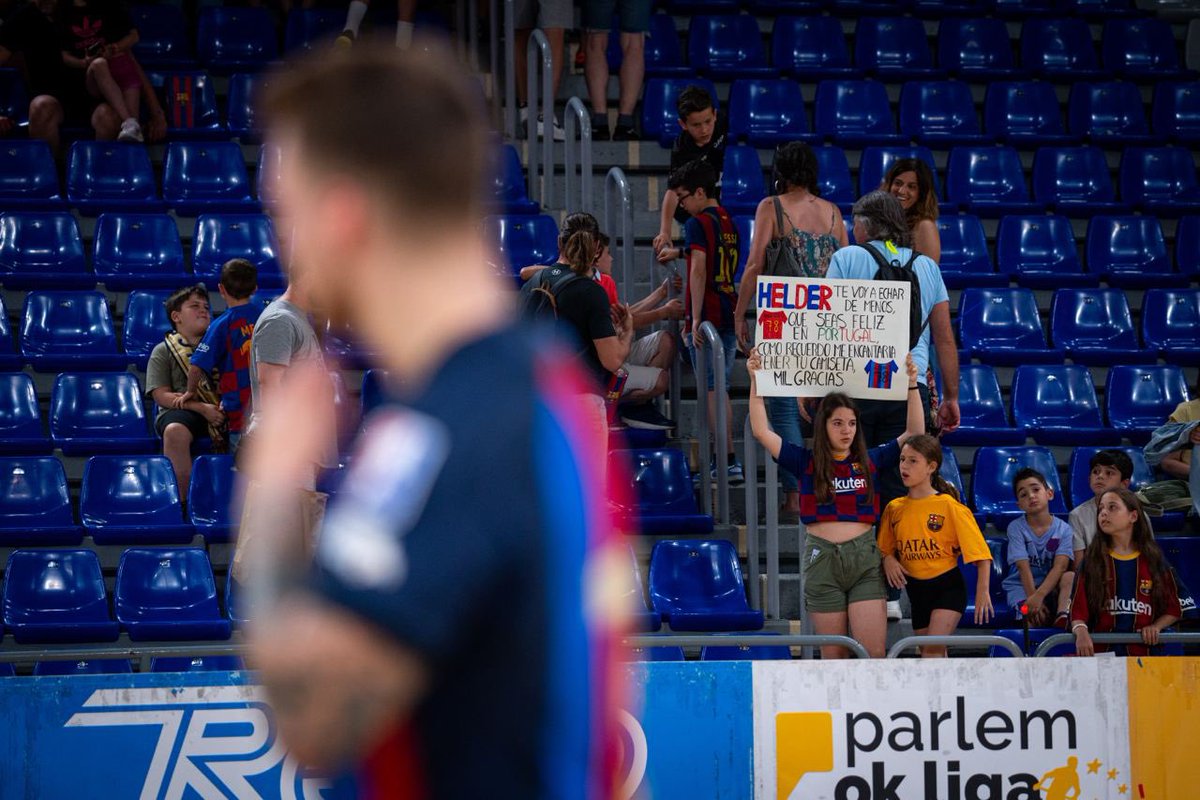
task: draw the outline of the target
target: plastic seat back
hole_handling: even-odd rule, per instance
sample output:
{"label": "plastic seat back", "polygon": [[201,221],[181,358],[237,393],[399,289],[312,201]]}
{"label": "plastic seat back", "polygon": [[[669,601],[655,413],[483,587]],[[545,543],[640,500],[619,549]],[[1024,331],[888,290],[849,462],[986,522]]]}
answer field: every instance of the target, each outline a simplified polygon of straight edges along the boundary
{"label": "plastic seat back", "polygon": [[1110,363],[1114,351],[1136,351],[1139,347],[1130,309],[1125,294],[1119,289],[1060,289],[1055,292],[1051,307],[1051,336],[1055,345],[1066,350],[1077,362],[1081,351],[1093,351],[1100,360],[1093,363]]}
{"label": "plastic seat back", "polygon": [[993,367],[985,364],[963,364],[960,368],[960,386],[959,399],[962,426],[970,428],[1004,428],[1011,427],[998,379]]}
{"label": "plastic seat back", "polygon": [[0,208],[40,208],[47,209],[60,208],[63,204],[54,157],[47,143],[41,139],[7,140],[0,142]]}
{"label": "plastic seat back", "polygon": [[1097,216],[1092,219],[1088,227],[1087,240],[1087,266],[1090,272],[1108,276],[1110,284],[1137,286],[1153,285],[1171,275],[1172,271],[1161,226],[1156,218],[1140,216]]}
{"label": "plastic seat back", "polygon": [[1046,347],[1046,339],[1041,324],[1035,297],[1030,290],[1009,288],[983,289],[974,288],[963,291],[958,315],[963,348],[978,352],[997,347],[1040,349]]}
{"label": "plastic seat back", "polygon": [[1129,147],[1122,153],[1120,179],[1122,197],[1125,201],[1140,206],[1147,206],[1157,213],[1169,214],[1180,201],[1192,203],[1194,210],[1200,210],[1200,192],[1198,188],[1196,168],[1191,151],[1185,147]]}
{"label": "plastic seat back", "polygon": [[823,198],[844,208],[855,201],[854,186],[847,158],[843,148],[828,145],[821,147],[814,147],[813,152],[816,157],[818,168],[817,182]]}
{"label": "plastic seat back", "polygon": [[[735,549],[729,541],[677,541],[663,540],[655,545],[651,559],[649,582],[651,602],[654,608],[676,627],[678,614],[712,615],[711,630],[719,630],[722,616],[731,615],[737,618],[752,614],[748,606],[742,576]],[[761,619],[754,628],[761,627]]]}
{"label": "plastic seat back", "polygon": [[189,209],[234,210],[250,205],[248,178],[240,146],[232,142],[171,142],[167,147],[164,166],[163,193],[167,203],[183,213]]}
{"label": "plastic seat back", "polygon": [[1031,286],[1034,279],[1044,280],[1051,286],[1083,273],[1070,221],[1064,217],[1053,215],[1010,215],[1001,220],[997,238],[997,262],[1003,272],[1016,275],[1019,282]]}
{"label": "plastic seat back", "polygon": [[976,113],[970,88],[964,81],[911,81],[906,83],[901,93],[899,114],[901,131],[920,141],[939,142],[949,144],[975,141],[982,138],[979,119]]}
{"label": "plastic seat back", "polygon": [[279,248],[272,221],[266,214],[204,214],[197,219],[193,241],[193,268],[198,279],[213,287],[218,282],[223,265],[232,258],[246,259],[257,268],[258,286],[266,288],[279,288],[286,283],[279,261]]}
{"label": "plastic seat back", "polygon": [[1187,82],[1165,82],[1156,84],[1151,110],[1154,133],[1165,136],[1169,136],[1176,141],[1194,144],[1200,141],[1200,82],[1195,81]]}
{"label": "plastic seat back", "polygon": [[1138,87],[1131,83],[1117,81],[1094,83],[1076,83],[1071,90],[1068,111],[1069,123],[1072,134],[1092,136],[1093,140],[1119,142],[1126,137],[1143,137],[1150,134]]}
{"label": "plastic seat back", "polygon": [[1104,66],[1126,75],[1169,74],[1177,72],[1180,68],[1179,58],[1171,25],[1165,20],[1147,17],[1134,19],[1115,19],[1107,21],[1104,26],[1101,43]]}
{"label": "plastic seat back", "polygon": [[98,556],[91,550],[17,550],[9,557],[5,572],[3,603],[3,621],[14,632],[18,642],[112,641],[118,637],[118,625],[110,616],[104,578]]}
{"label": "plastic seat back", "polygon": [[735,139],[744,139],[754,146],[771,146],[795,140],[810,138],[804,101],[799,84],[787,79],[742,79],[734,82],[730,92],[729,115],[730,134]]}
{"label": "plastic seat back", "polygon": [[500,260],[496,266],[498,274],[516,276],[523,267],[534,264],[553,264],[558,256],[557,240],[558,227],[554,219],[547,215],[498,215],[485,218],[484,225],[485,235],[489,236],[497,249]]}
{"label": "plastic seat back", "polygon": [[952,19],[941,19],[938,30],[938,62],[941,67],[955,73],[982,77],[1002,75],[1014,71],[1015,66],[1007,28],[1002,20],[990,18]]}
{"label": "plastic seat back", "polygon": [[707,76],[724,79],[754,72],[769,71],[766,52],[756,17],[739,14],[721,14],[717,15],[699,15],[692,17],[689,27],[688,46],[689,66]]}
{"label": "plastic seat back", "polygon": [[1200,215],[1183,216],[1179,221],[1176,228],[1175,245],[1176,265],[1180,273],[1189,276],[1200,274]]}
{"label": "plastic seat back", "polygon": [[130,548],[124,552],[119,562],[114,599],[116,617],[135,641],[150,638],[203,638],[224,639],[229,637],[229,621],[221,618],[214,575],[207,554],[200,548],[158,549]]}
{"label": "plastic seat back", "polygon": [[933,69],[932,55],[928,45],[923,23],[912,17],[859,18],[855,31],[855,63],[861,68],[882,73],[897,72],[911,73],[915,71]]}
{"label": "plastic seat back", "polygon": [[1115,190],[1109,175],[1104,153],[1097,147],[1040,148],[1034,160],[1033,179],[1035,198],[1039,203],[1052,204],[1100,205],[1115,203]]}
{"label": "plastic seat back", "polygon": [[97,659],[70,661],[40,661],[35,664],[33,672],[34,677],[47,677],[51,676],[60,677],[68,676],[116,674],[127,674],[132,673],[131,662],[127,659],[116,658],[110,659]]}
{"label": "plastic seat back", "polygon": [[1161,425],[1179,404],[1189,400],[1186,381],[1182,368],[1175,365],[1117,365],[1109,370],[1105,391],[1106,410],[1110,424],[1139,445],[1149,439],[1149,433]]}
{"label": "plastic seat back", "polygon": [[198,54],[204,64],[217,71],[231,72],[243,69],[257,69],[278,57],[278,43],[276,37],[276,26],[269,10],[264,7],[239,7],[235,8],[206,6],[200,9],[197,34]]}
{"label": "plastic seat back", "polygon": [[194,66],[194,57],[190,41],[186,34],[187,26],[180,6],[170,4],[138,5],[129,8],[130,18],[138,32],[138,40],[133,49],[133,54],[144,68],[183,68]]}
{"label": "plastic seat back", "polygon": [[772,36],[772,63],[781,70],[803,79],[818,79],[823,76],[849,76],[857,71],[852,65],[848,46],[839,20],[833,17],[814,15],[800,16],[781,16],[774,21]]}
{"label": "plastic seat back", "polygon": [[0,529],[8,539],[13,533],[52,527],[73,528],[75,525],[65,472],[61,462],[55,456],[37,457],[0,457]]}
{"label": "plastic seat back", "polygon": [[49,440],[43,428],[34,382],[29,375],[22,373],[0,373],[0,453],[25,452],[45,452],[49,450]]}
{"label": "plastic seat back", "polygon": [[135,375],[128,373],[62,373],[55,379],[50,408],[50,430],[55,444],[69,454],[79,453],[103,444],[119,449],[129,450],[152,442],[148,432],[141,387]]}
{"label": "plastic seat back", "polygon": [[84,526],[90,530],[104,527],[131,526],[179,525],[183,521],[182,505],[174,471],[169,461],[163,456],[94,456],[86,463],[80,498],[80,514]]}
{"label": "plastic seat back", "polygon": [[83,249],[82,239],[75,217],[67,213],[8,212],[0,215],[0,280],[6,288],[21,289],[58,287],[65,288],[85,288],[94,282],[94,277],[88,272]]}
{"label": "plastic seat back", "polygon": [[818,133],[834,138],[861,137],[866,140],[882,137],[889,139],[896,139],[896,125],[884,85],[874,80],[826,80],[818,84],[816,98],[816,118],[815,127]]}
{"label": "plastic seat back", "polygon": [[1029,196],[1021,166],[1020,158],[1014,148],[998,147],[956,147],[950,153],[947,170],[947,189],[950,200],[961,204],[984,203],[1028,202]]}
{"label": "plastic seat back", "polygon": [[155,210],[163,205],[158,196],[152,165],[145,146],[135,143],[78,141],[71,145],[67,170],[67,189],[70,202],[85,211],[130,209],[135,210]]}
{"label": "plastic seat back", "polygon": [[945,447],[943,451],[943,462],[939,468],[939,475],[958,490],[961,501],[965,503],[969,500],[961,474],[961,469],[957,458],[954,454],[953,448]]}
{"label": "plastic seat back", "polygon": [[261,124],[257,117],[256,110],[258,106],[257,99],[264,90],[266,79],[262,76],[245,73],[237,73],[229,77],[228,92],[228,111],[227,115],[229,132],[243,141],[257,141],[261,136]]}
{"label": "plastic seat back", "polygon": [[972,471],[972,489],[973,505],[976,512],[984,514],[1002,531],[1007,523],[1021,514],[1012,491],[1012,478],[1021,468],[1030,467],[1044,474],[1055,496],[1050,505],[1051,513],[1065,517],[1068,513],[1053,454],[1048,448],[1037,446],[1019,446],[1015,447],[982,447],[977,450]]}
{"label": "plastic seat back", "polygon": [[1200,290],[1190,289],[1171,290],[1149,289],[1143,297],[1141,318],[1143,334],[1147,347],[1163,351],[1167,360],[1174,363],[1180,355],[1191,355],[1185,363],[1195,363],[1196,358],[1200,356]]}
{"label": "plastic seat back", "polygon": [[493,201],[505,214],[533,214],[540,212],[540,206],[528,197],[525,173],[516,148],[506,143],[495,150],[498,163],[494,171],[493,190]]}
{"label": "plastic seat back", "polygon": [[[1071,436],[1082,435],[1086,430],[1103,427],[1098,399],[1089,369],[1078,365],[1024,365],[1017,368],[1013,383],[1013,414],[1016,425],[1029,431],[1041,442],[1049,429],[1070,431]],[[1056,443],[1047,437],[1046,442]]]}
{"label": "plastic seat back", "polygon": [[228,135],[219,115],[212,79],[204,72],[196,71],[172,71],[154,73],[148,76],[160,95],[168,127],[168,133],[171,138],[220,138]]}
{"label": "plastic seat back", "polygon": [[782,645],[758,645],[754,646],[738,645],[711,645],[701,648],[700,661],[742,661],[765,660],[791,660],[791,652],[789,647]]}
{"label": "plastic seat back", "polygon": [[756,149],[747,145],[731,145],[726,149],[721,184],[721,202],[724,207],[741,212],[748,209],[752,211],[766,195],[766,186],[763,174],[763,169]]}
{"label": "plastic seat back", "polygon": [[131,292],[128,299],[124,317],[123,340],[125,352],[133,360],[144,365],[154,347],[163,340],[165,335],[173,329],[165,309],[165,302],[171,292],[167,290],[151,291],[143,290]]}
{"label": "plastic seat back", "polygon": [[97,291],[34,291],[27,294],[22,314],[21,347],[23,352],[37,363],[38,357],[113,355],[117,353],[117,341],[105,294]]}
{"label": "plastic seat back", "polygon": [[0,68],[0,115],[7,117],[20,125],[27,125],[29,104],[28,95],[21,71],[14,68]]}
{"label": "plastic seat back", "polygon": [[141,288],[175,288],[189,282],[190,274],[185,264],[180,238],[175,220],[164,214],[107,213],[98,218],[95,229],[93,263],[98,279],[104,282],[107,288],[118,291]]}
{"label": "plastic seat back", "polygon": [[194,461],[188,492],[187,510],[191,523],[208,541],[228,541],[240,518],[232,509],[236,480],[232,455],[200,455]]}
{"label": "plastic seat back", "polygon": [[1034,144],[1061,140],[1067,136],[1062,115],[1053,86],[1044,82],[1024,81],[1020,82],[997,82],[989,85],[986,93],[984,110],[985,128],[988,133],[1003,140],[1016,139]]}
{"label": "plastic seat back", "polygon": [[150,672],[201,672],[224,671],[239,671],[245,668],[244,664],[238,656],[224,655],[225,656],[169,657],[156,657],[151,660]]}
{"label": "plastic seat back", "polygon": [[942,249],[939,267],[948,286],[987,285],[1007,282],[1002,276],[997,275],[989,254],[983,225],[977,216],[965,214],[938,217],[937,223]]}
{"label": "plastic seat back", "polygon": [[1168,564],[1175,569],[1177,577],[1190,589],[1195,591],[1194,587],[1200,585],[1200,538],[1184,536],[1163,537],[1158,540],[1162,548]]}
{"label": "plastic seat back", "polygon": [[1029,19],[1023,22],[1021,33],[1021,63],[1027,69],[1033,69],[1043,75],[1053,75],[1076,74],[1093,75],[1100,72],[1098,55],[1087,23],[1081,19]]}

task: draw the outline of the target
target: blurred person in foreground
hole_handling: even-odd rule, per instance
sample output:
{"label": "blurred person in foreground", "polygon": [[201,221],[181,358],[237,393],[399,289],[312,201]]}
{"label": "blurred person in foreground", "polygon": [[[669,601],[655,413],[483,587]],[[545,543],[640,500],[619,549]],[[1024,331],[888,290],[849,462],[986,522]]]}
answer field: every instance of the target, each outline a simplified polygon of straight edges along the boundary
{"label": "blurred person in foreground", "polygon": [[513,324],[512,301],[489,270],[485,244],[463,218],[480,215],[487,137],[475,91],[452,57],[437,49],[403,52],[361,47],[290,67],[273,78],[264,105],[270,141],[280,147],[279,212],[294,225],[293,267],[308,279],[314,303],[371,349],[402,390],[368,417],[340,491],[328,510],[310,570],[299,557],[288,562],[293,472],[305,469],[325,433],[308,415],[305,384],[323,379],[315,370],[297,374],[269,397],[246,468],[280,508],[278,533],[246,556],[252,594],[275,598],[252,609],[251,663],[259,672],[284,742],[303,764],[330,770],[355,768],[361,796],[378,798],[463,797],[608,797],[616,760],[613,651],[620,583],[606,578],[620,562],[604,495],[595,491],[598,441],[576,413],[575,395],[587,390],[570,357]]}

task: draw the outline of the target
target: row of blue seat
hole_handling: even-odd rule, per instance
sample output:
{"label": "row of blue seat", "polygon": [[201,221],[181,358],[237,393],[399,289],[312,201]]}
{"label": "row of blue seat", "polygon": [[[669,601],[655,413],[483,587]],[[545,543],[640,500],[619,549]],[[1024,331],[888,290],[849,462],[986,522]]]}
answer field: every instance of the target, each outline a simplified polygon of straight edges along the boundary
{"label": "row of blue seat", "polygon": [[5,569],[3,596],[3,624],[19,643],[78,642],[115,641],[123,630],[132,641],[229,639],[233,622],[241,622],[232,595],[232,580],[227,585],[225,611],[220,608],[216,580],[207,553],[201,548],[156,549],[130,548],[121,555],[111,609],[99,560],[92,550],[16,550],[10,556]]}
{"label": "row of blue seat", "polygon": [[655,5],[675,14],[734,13],[741,8],[760,15],[769,15],[828,12],[843,17],[853,18],[866,14],[892,14],[909,12],[921,18],[936,19],[959,16],[978,16],[994,14],[1001,17],[1022,19],[1049,16],[1074,16],[1098,20],[1113,17],[1148,16],[1136,7],[1133,0],[656,0]]}
{"label": "row of blue seat", "polygon": [[[71,661],[42,660],[35,663],[32,673],[34,677],[54,676],[59,677],[80,675],[123,674],[133,673],[131,663],[128,659],[114,658],[106,659],[95,658]],[[155,673],[168,672],[172,673],[187,672],[235,671],[246,669],[242,659],[235,656],[172,656],[151,658],[150,671]],[[0,677],[14,677],[16,672],[12,663],[0,663]]]}
{"label": "row of blue seat", "polygon": [[[1068,82],[1101,79],[1115,75],[1144,80],[1164,80],[1192,75],[1182,65],[1171,24],[1159,19],[1112,19],[1104,25],[1098,53],[1087,22],[1079,18],[1025,20],[1019,33],[1020,66],[1013,57],[1014,46],[1005,22],[995,18],[944,19],[937,32],[938,66],[929,45],[924,22],[916,18],[891,16],[858,18],[854,24],[853,62],[840,19],[821,15],[782,16],[773,20],[768,48],[755,16],[738,14],[697,14],[688,21],[686,64],[673,17],[665,15],[654,16],[645,49],[648,75],[700,75],[716,80],[789,75],[805,80],[861,77],[864,73],[898,81],[944,77],[949,74],[980,80],[1036,76]],[[610,51],[610,64],[620,62]]]}

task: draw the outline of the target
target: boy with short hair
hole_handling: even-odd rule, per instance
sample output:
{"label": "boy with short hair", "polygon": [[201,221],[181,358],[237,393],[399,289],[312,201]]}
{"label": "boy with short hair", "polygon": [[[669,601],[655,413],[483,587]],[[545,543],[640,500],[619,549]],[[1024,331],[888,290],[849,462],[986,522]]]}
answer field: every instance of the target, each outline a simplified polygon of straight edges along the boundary
{"label": "boy with short hair", "polygon": [[1105,449],[1095,453],[1089,461],[1089,486],[1094,496],[1076,506],[1069,514],[1069,523],[1073,531],[1074,561],[1080,562],[1086,549],[1096,534],[1099,499],[1105,492],[1118,487],[1129,487],[1133,472],[1133,463],[1128,454],[1118,449]]}
{"label": "boy with short hair", "polygon": [[[1072,528],[1049,512],[1049,504],[1055,495],[1043,474],[1033,468],[1023,468],[1016,473],[1012,483],[1014,494],[1024,515],[1010,523],[1007,530],[1009,571],[1002,583],[1010,607],[1020,616],[1027,616],[1032,625],[1043,625],[1052,620],[1057,627],[1064,627],[1069,616],[1074,573],[1070,571],[1071,561]],[[1052,603],[1058,614],[1051,618]]]}
{"label": "boy with short hair", "polygon": [[691,215],[684,229],[685,247],[664,249],[660,254],[660,260],[668,260],[686,255],[688,267],[684,298],[686,313],[683,338],[695,372],[700,375],[699,353],[703,342],[700,326],[704,322],[712,322],[720,335],[725,361],[726,393],[723,398],[716,398],[713,361],[709,360],[704,366],[709,394],[709,425],[715,436],[715,415],[720,407],[727,417],[728,474],[731,484],[740,484],[744,479],[743,470],[734,453],[732,408],[728,394],[728,382],[737,351],[734,317],[737,297],[734,279],[739,259],[738,232],[732,218],[716,199],[716,173],[708,163],[699,159],[670,175],[669,186],[680,207]]}
{"label": "boy with short hair", "polygon": [[257,287],[257,272],[255,266],[245,259],[231,259],[222,268],[217,290],[227,305],[226,311],[213,322],[192,355],[188,372],[187,395],[194,394],[204,377],[218,376],[214,382],[221,396],[221,408],[227,417],[229,452],[235,452],[247,419],[251,397],[249,366],[251,339],[261,308],[249,301]]}
{"label": "boy with short hair", "polygon": [[[727,120],[716,112],[713,98],[706,89],[696,85],[690,85],[681,92],[677,100],[678,119],[681,130],[672,146],[669,174],[674,174],[689,164],[699,161],[706,163],[716,172],[715,186],[719,187],[724,164],[724,158],[727,141]],[[660,231],[652,242],[656,253],[672,247],[671,230],[672,218],[685,226],[690,215],[680,207],[675,194],[669,187],[663,198],[660,219]]]}

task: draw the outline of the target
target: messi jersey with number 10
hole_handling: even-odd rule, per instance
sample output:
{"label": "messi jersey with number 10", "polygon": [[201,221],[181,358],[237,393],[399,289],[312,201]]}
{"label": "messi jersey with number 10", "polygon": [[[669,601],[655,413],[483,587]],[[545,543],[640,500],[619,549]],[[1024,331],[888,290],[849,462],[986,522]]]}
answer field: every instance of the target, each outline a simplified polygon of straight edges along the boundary
{"label": "messi jersey with number 10", "polygon": [[739,241],[737,227],[724,207],[708,207],[687,222],[684,229],[688,264],[688,279],[684,297],[688,322],[692,321],[693,311],[691,304],[691,265],[696,253],[703,253],[705,258],[706,278],[701,320],[711,322],[721,331],[732,331],[734,327],[734,311],[737,301],[736,285],[734,281],[739,259]]}

